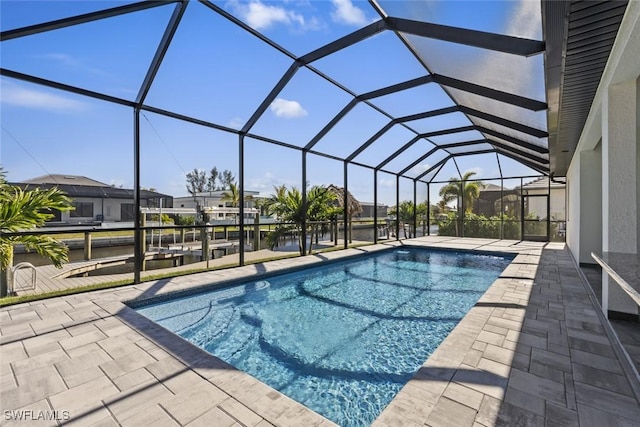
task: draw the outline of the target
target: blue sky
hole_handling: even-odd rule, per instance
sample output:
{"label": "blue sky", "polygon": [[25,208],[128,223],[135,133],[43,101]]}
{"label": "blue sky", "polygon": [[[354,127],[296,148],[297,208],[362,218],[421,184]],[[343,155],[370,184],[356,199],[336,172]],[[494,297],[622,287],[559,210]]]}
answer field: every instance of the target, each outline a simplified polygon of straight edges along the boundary
{"label": "blue sky", "polygon": [[[83,175],[115,186],[133,187],[133,113],[131,109],[7,78],[1,78],[1,163],[11,181],[19,181],[50,173]],[[145,103],[239,130],[291,64],[292,60],[199,3],[190,2]],[[4,68],[128,99],[134,99],[173,10],[173,4],[117,17],[2,42],[0,58]],[[185,195],[185,174],[195,168],[238,171],[238,136],[146,112],[141,116],[141,184],[175,196]],[[380,18],[368,2],[287,0],[277,2],[229,0],[215,3],[296,55],[303,55]],[[353,98],[347,93],[302,67],[250,132],[302,147]],[[314,67],[355,92],[362,93],[424,75],[424,68],[392,32],[384,32],[314,63]],[[417,2],[380,1],[390,15],[530,38],[540,38],[539,2],[522,0],[483,3],[455,1]],[[434,71],[545,101],[541,74],[530,71],[541,67],[542,56],[491,61],[503,55],[427,39],[414,41],[417,48],[433,57]],[[269,194],[275,184],[301,185],[301,152],[246,139],[245,188]],[[1,1],[0,20],[3,31],[14,28],[124,4],[120,2],[78,1]],[[341,157],[349,155],[390,120],[361,102],[314,148]],[[453,105],[451,98],[436,85],[431,84],[375,99],[371,102],[394,116],[402,116]],[[376,165],[415,135],[401,126],[395,126],[355,160]],[[308,179],[311,184],[342,184],[343,163],[309,154]],[[500,176],[495,154],[457,158],[460,171],[474,170],[480,178]],[[362,201],[373,201],[373,171],[351,165],[348,188]],[[458,113],[409,123],[416,131],[423,132],[470,124],[462,114]],[[387,166],[397,172],[434,146],[423,140]],[[395,205],[395,178],[382,172],[378,179],[380,201]],[[505,176],[533,174],[530,169],[502,156],[500,165]],[[542,128],[546,126],[545,114],[526,112],[522,117],[529,124]],[[479,133],[435,138],[438,144],[479,138]],[[530,76],[516,85],[494,79],[502,73]],[[455,164],[450,160],[436,178],[443,181],[458,174]],[[410,174],[417,175],[445,156],[440,153],[415,167]],[[400,189],[401,199],[412,199],[413,181],[403,178]],[[466,98],[473,107],[501,111],[501,103],[483,104],[481,99]],[[426,199],[426,189],[419,188],[419,199]]]}

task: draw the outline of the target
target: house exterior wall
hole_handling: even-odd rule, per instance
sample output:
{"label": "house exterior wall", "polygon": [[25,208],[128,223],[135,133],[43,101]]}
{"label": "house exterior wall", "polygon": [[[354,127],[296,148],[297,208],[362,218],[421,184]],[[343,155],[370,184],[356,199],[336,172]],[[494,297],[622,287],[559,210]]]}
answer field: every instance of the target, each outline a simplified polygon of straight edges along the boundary
{"label": "house exterior wall", "polygon": [[[104,202],[104,209],[101,211],[105,222],[113,222],[121,220],[121,210],[120,206],[123,201],[119,200],[107,199]],[[126,202],[132,203],[132,200]]]}
{"label": "house exterior wall", "polygon": [[[221,191],[213,192],[200,193],[195,196],[191,196],[177,197],[172,200],[175,208],[188,208],[198,210],[204,208],[229,208],[235,210],[232,212],[226,209],[222,212],[214,212],[209,213],[209,221],[221,220],[227,221],[237,219],[239,208],[233,209],[230,202],[222,201]],[[244,203],[245,208],[255,208],[255,202],[247,199]],[[249,219],[254,219],[256,214],[252,212],[245,212],[244,218]],[[247,191],[245,194],[255,197],[260,193]]]}
{"label": "house exterior wall", "polygon": [[76,198],[72,198],[72,203],[82,203],[91,204],[93,208],[90,216],[80,215],[79,211],[75,211],[62,212],[61,218],[62,222],[69,223],[84,223],[94,221],[96,220],[96,215],[100,213],[100,199],[96,198],[74,197]]}
{"label": "house exterior wall", "polygon": [[581,262],[580,248],[581,226],[580,203],[581,180],[580,179],[581,157],[577,152],[573,157],[572,161],[569,166],[567,171],[566,182],[567,201],[566,210],[567,221],[566,230],[566,243],[568,248],[577,262]]}
{"label": "house exterior wall", "polygon": [[[361,203],[362,212],[353,217],[356,218],[374,218],[374,207],[373,203]],[[379,204],[377,210],[377,218],[386,218],[387,216],[388,206]]]}
{"label": "house exterior wall", "polygon": [[[554,188],[552,187],[550,192],[546,189],[525,190],[527,195],[545,195],[549,194],[550,212],[551,218],[554,220],[561,221],[565,220],[565,209],[562,209],[565,202],[565,188]],[[528,199],[528,212],[534,212],[541,218],[545,218],[547,215],[547,199],[543,197],[534,197]]]}
{"label": "house exterior wall", "polygon": [[[601,145],[602,125],[601,120],[594,121],[592,117],[591,125],[586,126],[567,173],[567,210],[568,214],[567,229],[567,244],[575,260],[580,263],[591,264],[595,262],[591,256],[591,251],[602,251],[602,172]],[[600,111],[596,111],[596,116],[600,117]]]}
{"label": "house exterior wall", "polygon": [[[133,205],[134,200],[127,198],[121,199],[105,197],[106,198],[78,197],[72,197],[72,203],[88,203],[93,205],[92,215],[76,216],[78,211],[72,212],[63,212],[61,215],[61,222],[70,224],[79,223],[96,222],[94,221],[107,222],[131,221],[131,218],[122,218],[122,205]],[[148,200],[142,200],[140,205],[144,207],[148,205]]]}
{"label": "house exterior wall", "polygon": [[[640,247],[640,217],[638,213],[640,196],[639,182],[640,160],[639,149],[640,101],[638,84],[640,69],[640,2],[629,2],[616,39],[568,172],[569,198],[568,244],[572,254],[579,261],[584,262],[591,245],[597,251],[599,245],[590,240],[598,236],[601,250],[637,254]],[[609,284],[609,310],[637,315],[638,307],[604,272],[603,285]],[[598,156],[597,145],[601,140],[601,155]],[[598,224],[598,215],[593,211],[600,212],[601,224]]]}

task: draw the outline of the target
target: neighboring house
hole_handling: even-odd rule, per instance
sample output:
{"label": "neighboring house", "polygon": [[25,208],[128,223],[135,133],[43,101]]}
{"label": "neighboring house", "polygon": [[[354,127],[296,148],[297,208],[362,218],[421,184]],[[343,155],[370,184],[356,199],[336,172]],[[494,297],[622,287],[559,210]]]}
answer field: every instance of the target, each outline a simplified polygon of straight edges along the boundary
{"label": "neighboring house", "polygon": [[[62,213],[58,211],[54,212],[56,216],[48,223],[69,224],[79,224],[110,222],[133,221],[135,217],[133,190],[116,187],[82,176],[51,174],[12,184],[26,189],[31,188],[38,188],[47,189],[56,187],[68,195],[72,200],[74,210]],[[140,203],[142,207],[173,207],[173,200],[172,196],[148,190],[140,190]]]}
{"label": "neighboring house", "polygon": [[[232,222],[238,220],[239,211],[239,207],[233,207],[231,202],[222,200],[226,190],[212,191],[200,192],[187,196],[174,198],[174,206],[177,208],[187,208],[194,209],[199,213],[205,213],[208,217],[208,222],[214,223],[217,222]],[[255,216],[260,214],[260,210],[255,208],[255,202],[259,197],[259,192],[255,191],[245,191],[244,212],[244,216],[245,220],[253,222]]]}
{"label": "neighboring house", "polygon": [[565,183],[552,180],[550,187],[548,177],[542,177],[515,189],[501,189],[499,185],[487,184],[480,192],[479,198],[474,201],[473,212],[488,217],[496,215],[502,210],[509,216],[514,216],[519,218],[522,207],[521,195],[524,196],[524,209],[525,215],[532,214],[540,218],[547,218],[547,195],[549,195],[550,210],[551,220],[565,221]]}
{"label": "neighboring house", "polygon": [[[354,216],[354,218],[374,218],[374,202],[359,202],[362,208],[362,212],[361,212]],[[377,218],[387,218],[388,206],[384,204],[378,203],[377,210]]]}
{"label": "neighboring house", "polygon": [[479,197],[474,201],[473,212],[479,215],[482,215],[488,218],[499,215],[501,211],[511,216],[518,216],[521,208],[517,190],[511,189],[501,189],[500,186],[488,183],[480,190]]}
{"label": "neighboring house", "polygon": [[547,198],[542,196],[549,195],[550,211],[551,220],[561,221],[565,221],[565,195],[566,183],[552,180],[549,186],[549,177],[542,177],[538,179],[522,186],[522,192],[524,196],[530,196],[525,198],[526,203],[525,212],[535,214],[541,218],[546,218],[547,214]]}

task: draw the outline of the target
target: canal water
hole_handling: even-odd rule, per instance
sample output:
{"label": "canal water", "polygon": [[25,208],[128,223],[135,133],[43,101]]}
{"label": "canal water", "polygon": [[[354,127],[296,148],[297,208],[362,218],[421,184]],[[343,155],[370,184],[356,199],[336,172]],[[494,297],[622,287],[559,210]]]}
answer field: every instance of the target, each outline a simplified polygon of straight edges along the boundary
{"label": "canal water", "polygon": [[[92,248],[92,259],[106,258],[110,257],[130,255],[134,255],[134,248],[132,244],[121,244],[110,246],[104,246],[104,242],[100,242],[100,239],[94,237]],[[20,262],[28,262],[35,266],[51,265],[51,262],[45,257],[43,257],[34,252],[26,253],[17,250],[14,256],[14,265]],[[352,237],[353,241],[373,241],[373,231],[372,227],[354,226]],[[129,263],[124,265],[97,270],[90,275],[111,274],[115,274],[133,272],[133,263]],[[172,267],[173,260],[159,260],[157,261],[147,261],[147,270]],[[69,254],[69,262],[84,261],[84,251],[81,247],[77,249],[70,249]],[[183,262],[188,264],[200,261],[200,255],[185,255]],[[290,245],[297,246],[296,240],[285,241],[285,246]],[[437,226],[431,226],[431,235],[437,234]],[[173,240],[166,237],[161,241],[165,244]],[[422,236],[422,230],[419,226],[417,232],[418,236]],[[186,241],[191,242],[193,238],[189,237]],[[401,238],[404,237],[402,229],[400,233]],[[279,247],[280,250],[285,250],[285,247]],[[340,237],[342,237],[342,230],[340,230]],[[253,241],[249,238],[248,243]],[[325,239],[329,238],[328,233]]]}

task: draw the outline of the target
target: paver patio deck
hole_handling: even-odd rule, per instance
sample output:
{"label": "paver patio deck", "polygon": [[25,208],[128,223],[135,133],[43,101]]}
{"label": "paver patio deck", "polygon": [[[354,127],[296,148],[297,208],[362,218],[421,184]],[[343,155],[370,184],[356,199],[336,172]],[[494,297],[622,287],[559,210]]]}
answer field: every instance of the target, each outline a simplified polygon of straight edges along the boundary
{"label": "paver patio deck", "polygon": [[[60,421],[74,425],[121,425],[294,426],[333,425],[330,421],[137,314],[123,302],[306,265],[382,249],[401,244],[518,253],[517,257],[376,420],[375,426],[490,426],[494,425],[623,426],[637,425],[640,415],[640,383],[636,373],[610,338],[610,331],[564,245],[440,237],[427,237],[404,241],[204,273],[119,288],[33,302],[0,310],[0,403],[3,425],[56,425],[56,420],[20,421],[11,418],[20,414],[34,417],[40,411],[56,411]],[[6,412],[26,409],[34,412]]]}

